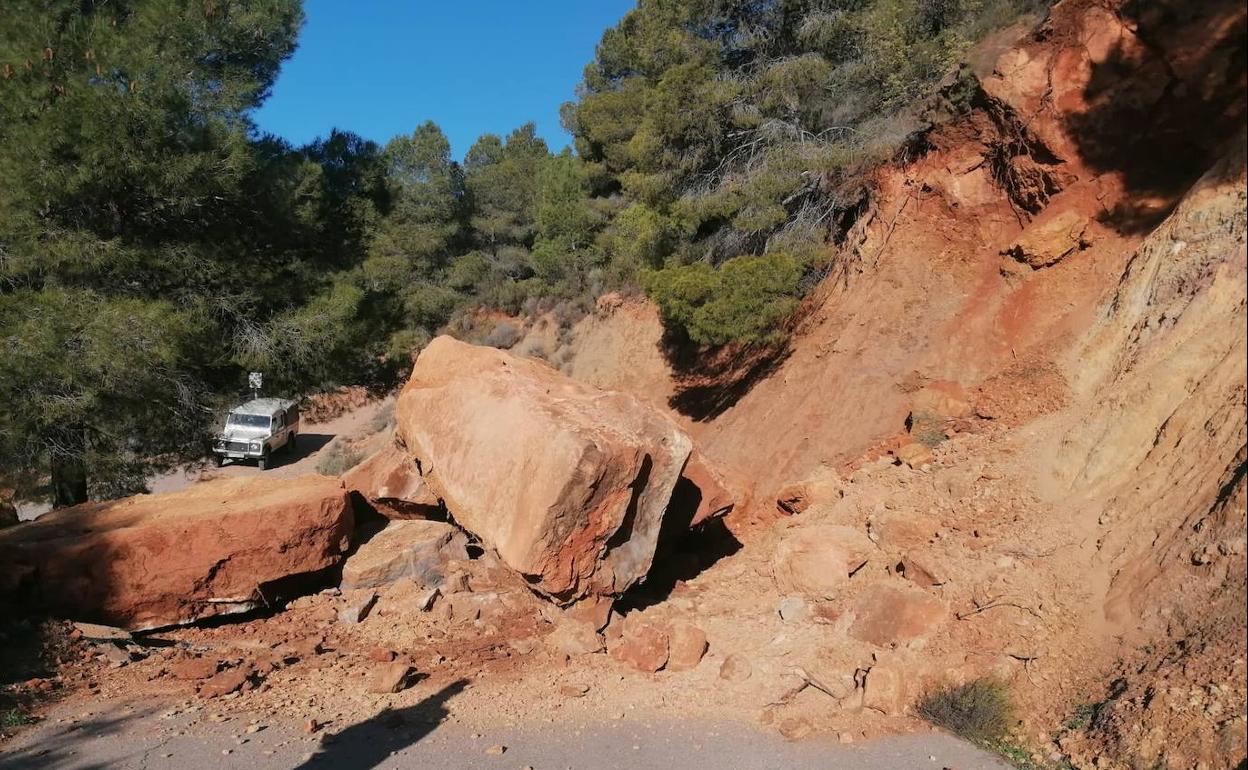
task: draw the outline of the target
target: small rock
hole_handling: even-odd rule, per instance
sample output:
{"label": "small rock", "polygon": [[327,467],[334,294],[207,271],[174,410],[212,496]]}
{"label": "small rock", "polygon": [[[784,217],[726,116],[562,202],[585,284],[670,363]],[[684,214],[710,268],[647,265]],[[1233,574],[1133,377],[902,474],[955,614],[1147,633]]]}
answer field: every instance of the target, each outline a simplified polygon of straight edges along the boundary
{"label": "small rock", "polygon": [[582,697],[587,694],[590,688],[589,685],[575,683],[566,683],[559,686],[559,693],[565,697],[572,697],[577,698]]}
{"label": "small rock", "polygon": [[867,673],[863,690],[863,707],[881,712],[890,716],[902,715],[906,705],[906,691],[904,678],[900,671],[886,665],[875,665]]}
{"label": "small rock", "polygon": [[607,626],[611,616],[613,604],[613,599],[606,597],[590,597],[577,602],[565,611],[565,615],[574,620],[589,624],[595,631],[600,632]]}
{"label": "small rock", "polygon": [[930,448],[920,442],[914,442],[895,449],[893,454],[902,462],[914,469],[922,469],[933,463],[935,458]]}
{"label": "small rock", "polygon": [[369,692],[380,694],[397,693],[407,687],[413,670],[408,664],[399,662],[378,665],[368,679],[367,688]]}
{"label": "small rock", "polygon": [[314,719],[307,719],[303,724],[304,732],[310,734],[315,733],[319,728],[319,723]]}
{"label": "small rock", "polygon": [[1088,224],[1086,219],[1073,211],[1063,211],[1054,217],[1031,223],[1014,243],[1000,252],[1034,268],[1047,267],[1076,252],[1087,248],[1091,244],[1086,235]]}
{"label": "small rock", "polygon": [[672,671],[681,671],[693,669],[700,663],[708,649],[708,643],[706,634],[702,629],[687,623],[678,623],[673,626],[669,639],[669,653],[666,669]]}
{"label": "small rock", "polygon": [[293,657],[304,660],[309,659],[324,652],[324,636],[313,635],[290,642],[286,645],[286,649]]}
{"label": "small rock", "polygon": [[169,674],[178,680],[199,680],[211,678],[217,673],[220,665],[219,660],[207,658],[193,658],[191,659],[177,661],[169,666]]}
{"label": "small rock", "polygon": [[780,721],[777,727],[780,733],[786,738],[790,740],[798,740],[807,736],[813,731],[813,727],[805,718],[799,717],[790,717]]}
{"label": "small rock", "polygon": [[904,578],[917,585],[924,588],[936,587],[944,584],[949,581],[944,572],[930,556],[907,554],[898,565],[898,571]]}
{"label": "small rock", "polygon": [[343,608],[339,610],[337,615],[339,622],[347,624],[358,624],[366,618],[376,603],[378,596],[376,592],[368,591],[360,595]]}
{"label": "small rock", "polygon": [[422,612],[426,612],[430,611],[441,594],[441,590],[437,587],[429,589],[418,596],[415,600],[415,605],[418,610]]}
{"label": "small rock", "polygon": [[718,676],[723,680],[731,682],[742,682],[749,679],[753,672],[751,663],[741,654],[734,653],[726,657],[721,666]]}
{"label": "small rock", "polygon": [[801,528],[786,535],[776,548],[772,561],[772,573],[779,590],[789,595],[799,595],[814,601],[832,600],[838,598],[854,575],[858,574],[871,558],[877,548],[862,532],[847,526],[818,524]]}
{"label": "small rock", "polygon": [[570,618],[564,618],[556,626],[553,632],[546,637],[545,641],[552,649],[570,656],[596,653],[604,649],[604,641],[602,637],[595,629],[592,624]]}
{"label": "small rock", "polygon": [[248,681],[253,672],[249,666],[240,666],[235,668],[222,671],[203,682],[199,687],[198,694],[205,698],[212,698],[224,696],[237,691],[243,687]]}
{"label": "small rock", "polygon": [[99,656],[113,668],[119,668],[129,664],[131,660],[130,654],[126,651],[111,644],[105,644],[99,648]]}
{"label": "small rock", "polygon": [[494,745],[489,747],[485,750],[485,754],[492,756],[502,756],[506,751],[508,747],[501,745]]}
{"label": "small rock", "polygon": [[644,622],[631,630],[626,630],[624,636],[611,651],[611,656],[639,671],[647,673],[657,672],[667,664],[669,657],[669,635],[657,626]]}

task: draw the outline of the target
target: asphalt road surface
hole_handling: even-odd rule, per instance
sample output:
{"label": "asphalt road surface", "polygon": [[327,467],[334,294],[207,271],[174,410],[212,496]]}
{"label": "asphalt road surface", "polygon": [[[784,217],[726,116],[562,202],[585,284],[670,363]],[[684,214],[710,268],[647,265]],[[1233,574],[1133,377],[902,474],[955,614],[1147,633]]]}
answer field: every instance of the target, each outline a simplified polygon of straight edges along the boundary
{"label": "asphalt road surface", "polygon": [[294,725],[267,724],[235,715],[223,722],[213,721],[210,712],[174,715],[167,704],[91,704],[67,704],[0,750],[0,768],[7,770],[197,770],[241,768],[248,770],[414,768],[504,770],[590,769],[741,770],[1009,770],[1001,760],[947,735],[930,733],[884,738],[854,746],[821,737],[791,741],[745,724],[665,720],[626,720],[579,724],[540,723],[478,732],[444,719],[445,710],[435,695],[417,710],[385,711],[366,721],[331,734],[308,734]]}

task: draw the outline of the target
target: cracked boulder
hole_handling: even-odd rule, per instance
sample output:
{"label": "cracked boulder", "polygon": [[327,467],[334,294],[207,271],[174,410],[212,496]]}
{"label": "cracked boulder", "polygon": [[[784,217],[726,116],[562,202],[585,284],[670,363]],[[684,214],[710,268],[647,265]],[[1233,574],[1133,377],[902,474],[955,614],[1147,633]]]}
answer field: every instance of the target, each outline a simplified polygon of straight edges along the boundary
{"label": "cracked boulder", "polygon": [[564,604],[595,595],[618,595],[649,572],[666,509],[693,450],[691,440],[670,418],[631,395],[602,390],[569,378],[540,361],[439,336],[421,353],[397,404],[397,434],[430,489],[442,500],[455,522],[479,538],[483,546],[496,551],[502,562],[525,577],[532,588]]}
{"label": "cracked boulder", "polygon": [[211,617],[249,611],[323,582],[321,572],[339,563],[347,546],[354,520],[348,494],[339,480],[321,476],[280,479],[254,476],[201,483],[181,492],[88,503],[48,513],[35,521],[0,531],[0,599],[63,617],[141,630],[189,623]]}

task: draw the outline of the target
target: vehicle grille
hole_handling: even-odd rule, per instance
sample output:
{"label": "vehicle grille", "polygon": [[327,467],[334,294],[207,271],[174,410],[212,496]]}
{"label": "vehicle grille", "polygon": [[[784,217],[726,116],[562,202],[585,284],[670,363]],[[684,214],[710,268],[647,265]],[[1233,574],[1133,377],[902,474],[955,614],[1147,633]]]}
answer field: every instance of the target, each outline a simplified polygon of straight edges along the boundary
{"label": "vehicle grille", "polygon": [[225,442],[225,447],[227,451],[238,452],[246,452],[248,449],[248,442],[230,441]]}

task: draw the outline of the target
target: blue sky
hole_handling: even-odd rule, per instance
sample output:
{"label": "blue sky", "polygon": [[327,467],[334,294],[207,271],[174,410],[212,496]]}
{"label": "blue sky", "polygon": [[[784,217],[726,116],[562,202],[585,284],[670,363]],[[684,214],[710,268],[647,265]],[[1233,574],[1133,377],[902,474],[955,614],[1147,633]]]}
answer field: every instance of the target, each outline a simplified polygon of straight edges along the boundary
{"label": "blue sky", "polygon": [[531,119],[554,151],[571,142],[558,123],[559,104],[571,99],[604,29],[615,24],[634,4],[633,0],[481,0],[304,0],[306,20],[295,55],[285,63],[269,100],[253,115],[260,128],[299,144],[327,134],[331,128],[342,128],[382,143],[430,119],[439,124],[449,137],[454,157],[459,160],[481,133],[503,134]]}

